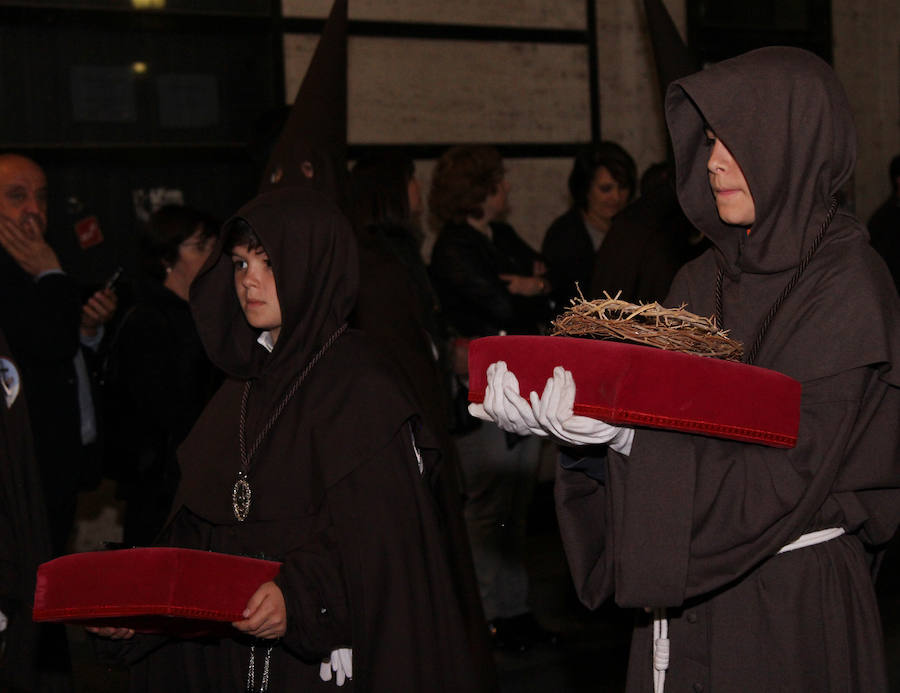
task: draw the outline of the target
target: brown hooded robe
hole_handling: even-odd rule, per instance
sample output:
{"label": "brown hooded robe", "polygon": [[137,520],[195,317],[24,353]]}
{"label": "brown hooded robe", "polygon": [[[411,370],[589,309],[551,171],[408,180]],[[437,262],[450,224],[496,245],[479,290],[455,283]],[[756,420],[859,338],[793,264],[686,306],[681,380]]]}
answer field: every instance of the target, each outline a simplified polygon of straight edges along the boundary
{"label": "brown hooded robe", "polygon": [[[840,208],[804,273],[772,321],[755,362],[801,381],[803,393],[798,445],[791,451],[665,431],[636,430],[630,457],[610,453],[604,484],[575,471],[560,471],[556,502],[572,572],[582,600],[594,607],[613,594],[621,607],[668,607],[670,655],[666,691],[886,691],[883,642],[870,572],[873,554],[894,534],[900,510],[900,307],[887,270],[869,246],[863,226]],[[724,327],[750,348],[769,309],[791,279],[822,225],[830,199],[849,179],[855,162],[855,141],[848,103],[831,69],[815,56],[795,48],[764,48],[674,82],[667,92],[666,110],[676,158],[678,196],[688,219],[710,238],[715,247],[680,270],[666,302],[705,315],[715,314],[716,275],[721,269]],[[720,222],[708,182],[704,121],[739,162],[754,200],[756,215],[751,234]],[[628,691],[652,691],[650,618],[642,612],[632,639]],[[848,533],[831,541],[777,555],[779,549],[808,531],[841,526]]]}
{"label": "brown hooded robe", "polygon": [[[235,295],[231,257],[222,254],[222,240],[192,287],[191,300],[199,332],[212,361],[230,376],[209,404],[178,453],[183,476],[164,544],[280,559],[285,564],[276,580],[286,600],[288,629],[272,652],[269,691],[467,691],[476,689],[461,614],[450,577],[443,517],[430,488],[437,478],[436,439],[420,424],[418,414],[386,365],[358,331],[348,330],[321,357],[285,408],[249,465],[252,504],[246,522],[236,521],[230,494],[240,468],[238,413],[245,381],[253,381],[246,414],[248,449],[297,374],[348,317],[356,298],[358,265],[353,233],[335,206],[311,188],[284,188],[258,196],[238,212],[259,237],[272,263],[284,323],[272,354],[257,343],[258,332],[247,324]],[[131,675],[134,690],[245,691],[251,641],[235,631],[233,639],[166,641],[154,636],[137,636],[125,646],[124,659],[137,662]],[[353,647],[353,679],[340,688],[319,678],[320,661],[337,647]],[[265,643],[256,646],[256,686],[260,685]],[[423,456],[424,472],[420,474],[410,432]]]}

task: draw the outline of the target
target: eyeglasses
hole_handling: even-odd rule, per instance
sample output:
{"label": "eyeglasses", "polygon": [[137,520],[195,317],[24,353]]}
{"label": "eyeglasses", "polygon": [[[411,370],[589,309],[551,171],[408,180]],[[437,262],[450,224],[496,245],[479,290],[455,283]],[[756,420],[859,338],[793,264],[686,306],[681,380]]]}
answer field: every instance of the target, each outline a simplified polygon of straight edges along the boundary
{"label": "eyeglasses", "polygon": [[198,239],[190,238],[183,241],[179,244],[179,247],[184,248],[194,248],[200,250],[205,250],[213,245],[216,239],[215,235],[208,235],[210,236],[205,236]]}

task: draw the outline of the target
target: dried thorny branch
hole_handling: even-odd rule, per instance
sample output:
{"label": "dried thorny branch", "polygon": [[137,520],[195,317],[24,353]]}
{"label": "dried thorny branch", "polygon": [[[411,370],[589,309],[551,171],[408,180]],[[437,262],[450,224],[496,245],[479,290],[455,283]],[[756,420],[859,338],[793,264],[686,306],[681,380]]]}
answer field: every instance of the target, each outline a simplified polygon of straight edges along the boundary
{"label": "dried thorny branch", "polygon": [[684,305],[678,308],[665,308],[655,302],[647,304],[634,304],[618,299],[621,292],[611,298],[607,292],[604,299],[588,301],[582,296],[573,298],[570,307],[552,323],[555,329],[552,334],[559,336],[585,337],[637,343],[662,349],[735,361],[741,360],[743,348],[741,343],[728,337],[727,330],[719,330],[714,318],[702,317],[684,310]]}

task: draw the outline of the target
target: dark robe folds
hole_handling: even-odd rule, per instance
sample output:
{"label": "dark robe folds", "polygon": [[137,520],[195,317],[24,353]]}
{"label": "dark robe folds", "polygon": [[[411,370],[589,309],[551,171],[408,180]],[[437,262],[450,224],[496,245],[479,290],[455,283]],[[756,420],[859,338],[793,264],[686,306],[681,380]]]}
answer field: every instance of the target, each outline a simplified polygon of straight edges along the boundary
{"label": "dark robe folds", "polygon": [[[7,618],[7,627],[0,635],[0,690],[29,691],[68,690],[68,651],[62,626],[55,624],[36,624],[32,620],[33,595],[37,566],[52,557],[50,537],[40,476],[34,448],[26,395],[29,384],[23,381],[19,364],[9,348],[4,335],[0,330],[0,375],[5,387],[0,393],[0,609]],[[6,388],[12,392],[8,400],[5,394]]]}
{"label": "dark robe folds", "polygon": [[[594,607],[613,594],[618,605],[634,607],[668,607],[670,648],[666,691],[887,691],[884,651],[870,568],[874,554],[893,536],[900,514],[900,307],[890,276],[868,243],[866,231],[851,214],[839,208],[810,263],[772,320],[754,363],[798,379],[803,387],[798,445],[790,451],[663,431],[637,430],[629,457],[611,453],[604,483],[577,471],[560,470],[557,494],[560,523],[576,585],[583,600]],[[676,159],[678,196],[685,214],[715,247],[682,268],[666,301],[702,315],[715,315],[716,276],[721,270],[724,326],[749,349],[776,299],[790,282],[822,226],[832,198],[849,179],[856,159],[854,131],[846,98],[830,67],[814,56],[798,49],[766,48],[732,59],[671,84],[665,108]],[[720,222],[707,180],[706,123],[740,164],[756,206],[751,232]],[[650,617],[640,611],[629,667],[628,691],[652,691]],[[841,527],[847,534],[823,543],[778,554],[781,548],[807,532]]]}
{"label": "dark robe folds", "polygon": [[[334,691],[335,683],[320,680],[320,662],[336,648],[353,648],[353,678],[340,691],[480,691],[448,560],[446,517],[432,490],[440,475],[436,438],[423,426],[410,397],[395,383],[390,366],[357,330],[344,332],[315,364],[262,443],[248,468],[253,501],[246,522],[236,521],[230,495],[239,470],[239,411],[245,381],[253,384],[247,407],[246,438],[249,449],[294,379],[349,316],[357,294],[358,261],[353,233],[335,206],[313,190],[286,188],[259,196],[238,212],[260,239],[272,263],[282,315],[282,330],[271,354],[256,342],[258,332],[247,324],[236,299],[231,258],[218,246],[192,287],[191,302],[200,335],[213,362],[229,375],[178,452],[183,477],[163,542],[173,545],[276,559],[285,564],[276,580],[285,597],[288,629],[272,650],[269,691]],[[216,640],[166,641],[152,636],[136,636],[118,655],[136,663],[131,677],[134,690],[245,691],[252,641],[235,631],[234,637]],[[256,680],[259,687],[266,641],[256,642]],[[422,457],[422,473],[413,446],[413,435]]]}

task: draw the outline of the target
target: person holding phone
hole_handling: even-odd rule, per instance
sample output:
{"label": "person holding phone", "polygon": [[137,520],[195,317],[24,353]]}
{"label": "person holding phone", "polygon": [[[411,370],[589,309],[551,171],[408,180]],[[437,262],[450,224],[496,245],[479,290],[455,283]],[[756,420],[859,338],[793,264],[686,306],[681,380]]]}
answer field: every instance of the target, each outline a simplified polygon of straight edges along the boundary
{"label": "person holding phone", "polygon": [[214,246],[219,233],[219,222],[201,211],[178,205],[167,205],[153,213],[140,238],[141,273],[137,303],[124,315],[109,345],[106,362],[104,455],[106,472],[118,482],[118,495],[126,501],[123,525],[123,542],[130,547],[150,545],[161,528],[169,511],[179,479],[176,450],[219,385],[223,374],[211,364],[197,333],[188,301],[190,286]]}

